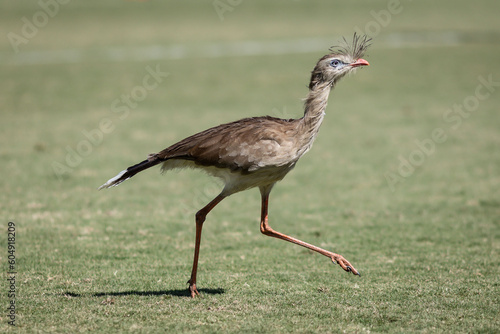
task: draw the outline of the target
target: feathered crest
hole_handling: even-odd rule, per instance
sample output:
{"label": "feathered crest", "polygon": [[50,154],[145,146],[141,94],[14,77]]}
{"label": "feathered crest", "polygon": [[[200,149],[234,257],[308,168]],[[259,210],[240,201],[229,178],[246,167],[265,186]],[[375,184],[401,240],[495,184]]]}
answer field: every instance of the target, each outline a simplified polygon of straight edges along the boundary
{"label": "feathered crest", "polygon": [[372,39],[365,35],[361,36],[354,32],[352,43],[348,42],[344,36],[343,39],[343,44],[338,46],[333,46],[329,49],[332,53],[339,54],[347,55],[352,57],[356,60],[363,57],[367,49],[371,44]]}

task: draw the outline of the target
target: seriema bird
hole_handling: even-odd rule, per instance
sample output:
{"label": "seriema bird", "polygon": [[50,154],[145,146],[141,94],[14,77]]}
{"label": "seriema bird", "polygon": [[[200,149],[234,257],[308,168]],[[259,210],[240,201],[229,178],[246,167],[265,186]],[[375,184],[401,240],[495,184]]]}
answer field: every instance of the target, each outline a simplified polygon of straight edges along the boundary
{"label": "seriema bird", "polygon": [[342,256],[281,233],[271,228],[268,221],[268,199],[273,186],[295,167],[297,162],[312,146],[324,117],[329,93],[342,77],[359,67],[370,65],[362,58],[371,41],[365,36],[355,35],[351,44],[343,39],[343,46],[330,48],[330,53],[320,58],[312,72],[309,85],[309,92],[305,100],[305,109],[303,117],[296,119],[281,119],[268,116],[247,118],[214,127],[188,137],[155,154],[150,154],[147,159],[126,169],[102,185],[99,189],[115,186],[144,170],[159,164],[163,171],[179,168],[193,168],[200,169],[223,180],[224,186],[220,194],[195,214],[196,232],[194,258],[191,276],[188,282],[191,296],[199,295],[196,284],[202,227],[208,213],[225,198],[235,193],[255,187],[259,187],[262,202],[261,211],[260,229],[263,234],[294,243],[326,256],[339,265],[346,271],[358,275],[358,271]]}

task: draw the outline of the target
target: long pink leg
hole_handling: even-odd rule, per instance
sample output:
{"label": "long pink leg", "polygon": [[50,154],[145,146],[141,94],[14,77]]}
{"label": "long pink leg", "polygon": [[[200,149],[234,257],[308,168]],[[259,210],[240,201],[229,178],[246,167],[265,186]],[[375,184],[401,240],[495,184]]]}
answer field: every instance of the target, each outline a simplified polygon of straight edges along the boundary
{"label": "long pink leg", "polygon": [[268,222],[268,205],[269,195],[270,189],[268,190],[261,188],[262,200],[260,229],[263,234],[297,244],[304,247],[328,257],[335,263],[338,263],[345,271],[350,272],[356,275],[360,275],[358,271],[342,256],[338,254],[331,252],[310,244],[276,231],[271,228]]}
{"label": "long pink leg", "polygon": [[194,258],[191,276],[190,280],[186,283],[189,283],[189,290],[193,298],[199,294],[196,287],[196,279],[198,263],[200,246],[201,239],[202,227],[208,213],[219,203],[225,198],[225,196],[219,195],[203,208],[196,213],[196,234],[195,247]]}

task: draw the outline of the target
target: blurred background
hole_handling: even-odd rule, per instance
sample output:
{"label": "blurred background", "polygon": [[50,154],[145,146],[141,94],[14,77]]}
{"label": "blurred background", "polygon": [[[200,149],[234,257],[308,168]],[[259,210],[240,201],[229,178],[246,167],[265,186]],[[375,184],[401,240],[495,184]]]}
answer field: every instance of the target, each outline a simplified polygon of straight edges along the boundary
{"label": "blurred background", "polygon": [[[79,254],[100,250],[99,236],[113,226],[115,237],[131,242],[139,220],[153,244],[173,230],[186,246],[172,262],[189,266],[194,226],[191,222],[194,213],[220,191],[220,184],[199,173],[189,171],[160,177],[158,170],[147,171],[118,188],[99,192],[95,189],[119,171],[189,135],[215,125],[250,116],[300,117],[310,72],[318,59],[344,37],[349,41],[355,32],[373,37],[373,44],[365,57],[371,65],[342,80],[330,97],[325,121],[313,148],[272,192],[271,214],[286,232],[314,240],[326,240],[326,248],[338,242],[350,253],[346,258],[369,271],[378,266],[366,254],[386,261],[395,248],[408,263],[420,263],[411,249],[425,249],[429,244],[453,253],[438,266],[463,256],[459,247],[498,263],[498,218],[500,214],[500,26],[498,1],[364,0],[347,1],[157,1],[40,0],[0,2],[0,141],[2,219],[18,221],[25,240],[23,251],[25,266],[34,272],[60,272],[49,251],[55,241],[70,260],[79,262]],[[213,231],[207,231],[206,246],[218,247],[219,237],[261,239],[258,229],[259,197],[255,190],[233,196],[212,213]],[[361,247],[351,249],[354,234]],[[69,241],[84,236],[87,243]]]}
{"label": "blurred background", "polygon": [[[97,186],[116,171],[184,137],[207,127],[249,116],[300,117],[310,71],[319,57],[344,37],[349,40],[355,32],[371,36],[374,44],[366,56],[372,65],[341,84],[331,97],[328,114],[314,153],[305,157],[307,168],[298,168],[297,183],[302,186],[313,183],[306,193],[325,184],[332,188],[372,188],[384,192],[386,203],[401,199],[396,192],[401,189],[430,198],[449,201],[451,195],[477,202],[487,188],[498,197],[498,124],[498,63],[500,30],[495,1],[483,1],[479,4],[463,1],[355,1],[347,4],[319,1],[185,1],[181,2],[149,1],[55,1],[3,2],[0,50],[2,132],[2,157],[7,176],[2,182],[5,189],[3,203],[16,202],[25,195],[15,191],[18,184],[47,187]],[[189,187],[193,175],[188,175],[181,185]],[[340,197],[350,194],[340,191]]]}
{"label": "blurred background", "polygon": [[[491,184],[494,172],[470,178],[474,168],[464,169],[468,163],[496,170],[497,164],[487,162],[498,157],[498,85],[485,88],[481,101],[469,100],[483,80],[496,82],[500,24],[496,18],[496,2],[486,0],[477,5],[466,1],[357,1],[347,4],[319,1],[186,1],[180,2],[150,1],[54,1],[2,3],[2,38],[0,43],[2,136],[2,156],[10,178],[26,182],[36,176],[40,182],[72,182],[86,178],[107,178],[109,172],[142,158],[146,152],[154,152],[175,140],[210,126],[248,116],[269,115],[288,118],[302,116],[301,98],[305,96],[309,72],[317,59],[344,36],[349,40],[355,31],[373,37],[373,46],[366,57],[373,64],[354,78],[344,81],[332,97],[326,122],[311,164],[320,169],[321,179],[350,179],[342,164],[350,165],[348,173],[356,173],[362,184],[375,183],[393,193],[401,186],[417,190],[419,174],[432,170],[424,179],[444,179],[452,172],[463,175],[463,182]],[[444,142],[424,155],[415,141],[430,139],[436,127],[443,129]],[[151,71],[160,73],[146,90],[143,82]],[[470,103],[463,113],[452,107]],[[449,181],[441,185],[447,190]]]}

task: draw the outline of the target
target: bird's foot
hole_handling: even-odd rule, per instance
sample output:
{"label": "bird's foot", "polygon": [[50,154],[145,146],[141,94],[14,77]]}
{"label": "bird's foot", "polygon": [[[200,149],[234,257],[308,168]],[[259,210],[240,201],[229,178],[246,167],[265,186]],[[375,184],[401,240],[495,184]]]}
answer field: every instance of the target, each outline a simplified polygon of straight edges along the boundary
{"label": "bird's foot", "polygon": [[343,269],[348,272],[352,272],[355,275],[361,276],[359,272],[351,265],[349,261],[348,261],[342,256],[337,254],[333,254],[331,257],[332,262],[336,264],[339,264],[342,268]]}
{"label": "bird's foot", "polygon": [[196,287],[196,285],[195,283],[191,283],[191,280],[188,280],[189,288],[190,293],[192,298],[196,298],[194,297],[199,296],[199,293]]}

